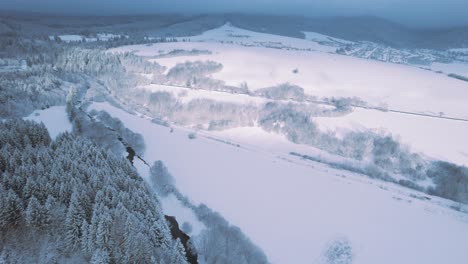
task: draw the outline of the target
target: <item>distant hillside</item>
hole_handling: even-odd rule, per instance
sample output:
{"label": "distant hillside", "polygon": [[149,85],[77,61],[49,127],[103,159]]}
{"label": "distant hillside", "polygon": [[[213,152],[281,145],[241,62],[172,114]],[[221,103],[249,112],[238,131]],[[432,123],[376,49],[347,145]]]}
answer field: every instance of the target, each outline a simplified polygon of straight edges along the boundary
{"label": "distant hillside", "polygon": [[451,28],[443,29],[417,29],[411,28],[383,19],[375,17],[340,17],[318,18],[293,17],[258,16],[242,15],[229,15],[229,19],[235,26],[256,31],[303,38],[303,31],[316,32],[338,38],[354,41],[369,41],[383,44],[397,48],[419,48],[442,49],[457,47],[463,47],[468,45],[468,27]]}
{"label": "distant hillside", "polygon": [[396,48],[417,48],[442,49],[468,47],[468,26],[442,29],[420,29],[412,28],[380,18],[368,16],[346,17],[331,17],[315,18],[294,16],[255,15],[237,14],[183,15],[160,15],[99,17],[57,16],[34,14],[0,12],[0,34],[6,30],[13,29],[24,34],[31,35],[76,34],[86,35],[107,32],[120,33],[135,36],[173,37],[192,36],[220,26],[227,22],[231,22],[234,26],[255,31],[300,38],[304,38],[304,31],[315,32],[352,41],[369,41],[384,44]]}

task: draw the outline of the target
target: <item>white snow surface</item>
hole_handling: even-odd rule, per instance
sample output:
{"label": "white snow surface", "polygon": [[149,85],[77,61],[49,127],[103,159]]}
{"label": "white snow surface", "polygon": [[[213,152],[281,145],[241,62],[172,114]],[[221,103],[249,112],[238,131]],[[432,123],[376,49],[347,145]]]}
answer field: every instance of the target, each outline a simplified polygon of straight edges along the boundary
{"label": "white snow surface", "polygon": [[[258,245],[263,249],[272,263],[320,263],[326,245],[335,238],[346,237],[352,244],[354,264],[435,263],[465,264],[468,257],[468,216],[448,208],[451,202],[390,184],[368,179],[363,176],[330,168],[320,163],[308,162],[284,155],[279,158],[277,154],[248,148],[232,146],[209,138],[202,133],[194,140],[187,139],[188,130],[177,128],[171,134],[168,128],[151,123],[148,119],[127,113],[106,103],[93,103],[89,109],[103,110],[118,118],[132,131],[142,134],[146,144],[145,160],[151,163],[156,160],[162,160],[174,175],[178,189],[197,203],[204,203],[220,213],[233,224],[238,226]],[[425,196],[431,200],[416,198]]]}
{"label": "white snow surface", "polygon": [[53,106],[43,110],[36,110],[30,115],[23,119],[34,121],[38,123],[44,123],[44,124],[48,130],[50,135],[53,140],[61,133],[68,132],[72,132],[72,125],[69,120],[67,115],[65,106]]}

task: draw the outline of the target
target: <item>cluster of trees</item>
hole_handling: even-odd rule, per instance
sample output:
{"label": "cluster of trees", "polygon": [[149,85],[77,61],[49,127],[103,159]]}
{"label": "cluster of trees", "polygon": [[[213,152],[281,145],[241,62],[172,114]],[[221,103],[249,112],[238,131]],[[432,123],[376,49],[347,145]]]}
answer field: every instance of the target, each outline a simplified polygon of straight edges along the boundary
{"label": "cluster of trees", "polygon": [[[191,62],[178,63],[170,69],[166,75],[162,74],[153,75],[152,83],[186,87],[195,89],[199,89],[237,93],[249,94],[248,87],[238,87],[226,85],[224,81],[212,78],[212,74],[222,70],[223,66],[222,64],[212,61],[197,61]],[[187,51],[181,50],[175,50],[170,52],[171,56],[177,56],[173,54],[183,53],[187,53]],[[194,52],[193,50],[188,52],[190,55]],[[204,51],[196,51],[195,54],[197,54]]]}
{"label": "cluster of trees", "polygon": [[289,140],[295,143],[307,144],[316,146],[326,139],[321,138],[321,132],[313,121],[311,116],[316,116],[317,112],[312,109],[308,111],[300,105],[290,103],[288,104],[284,104],[273,102],[268,102],[261,110],[259,114],[258,125],[267,131],[273,131],[287,136]]}
{"label": "cluster of trees", "polygon": [[84,111],[80,108],[73,106],[71,102],[68,102],[67,107],[67,112],[69,119],[73,125],[73,132],[78,135],[88,138],[101,147],[112,152],[116,155],[120,155],[126,151],[129,146],[138,156],[142,156],[145,150],[144,138],[139,134],[135,133],[124,126],[124,125],[119,119],[111,117],[106,111],[90,111],[89,113]]}
{"label": "cluster of trees", "polygon": [[222,64],[212,61],[194,61],[196,62],[187,61],[189,62],[179,63],[172,67],[167,74],[167,79],[175,81],[182,81],[184,85],[186,83],[184,82],[192,77],[202,77],[219,71],[223,68]]}
{"label": "cluster of trees", "polygon": [[128,161],[100,148],[87,139],[68,134],[62,135],[52,142],[45,127],[29,121],[15,120],[0,123],[0,238],[0,263],[62,263],[66,262],[115,263],[186,263],[184,249],[179,240],[173,240],[155,195],[138,175]]}
{"label": "cluster of trees", "polygon": [[462,81],[468,82],[468,77],[457,74],[451,73],[452,74],[448,74],[448,76]]}
{"label": "cluster of trees", "polygon": [[296,85],[292,85],[288,83],[284,83],[276,86],[260,89],[254,91],[254,95],[277,100],[283,100],[292,99],[298,101],[303,101],[306,97],[304,90],[302,87]]}
{"label": "cluster of trees", "polygon": [[[183,105],[179,111],[173,114],[173,120],[178,123],[183,124],[197,124],[211,130],[217,130],[243,126],[253,126],[253,122],[256,117],[257,111],[256,106],[252,105],[244,105],[227,102],[223,102],[207,99],[195,99]],[[195,115],[192,113],[198,113]]]}
{"label": "cluster of trees", "polygon": [[25,116],[35,109],[42,109],[55,105],[64,104],[66,96],[70,87],[83,86],[89,86],[89,80],[96,80],[113,90],[123,93],[141,84],[150,84],[150,80],[142,77],[140,73],[150,73],[156,76],[162,75],[164,68],[157,64],[149,62],[143,58],[130,53],[113,54],[105,51],[97,44],[76,43],[67,45],[39,38],[28,39],[16,34],[2,34],[0,41],[0,56],[4,60],[23,60],[27,62],[27,70],[0,72],[0,117],[4,118]]}
{"label": "cluster of trees", "polygon": [[209,90],[223,90],[226,86],[224,81],[214,79],[210,77],[211,74],[219,71],[223,68],[222,64],[212,61],[196,61],[194,62],[189,62],[179,63],[170,69],[166,75],[153,77],[152,82],[158,84],[165,84],[189,87],[196,89],[201,88]]}
{"label": "cluster of trees", "polygon": [[324,98],[324,101],[331,104],[335,107],[337,112],[352,112],[352,107],[355,106],[365,106],[368,104],[361,99],[357,97],[342,97],[338,98],[332,97],[330,98]]}
{"label": "cluster of trees", "polygon": [[339,54],[374,60],[403,64],[408,64],[429,65],[434,62],[446,63],[450,63],[454,61],[467,61],[462,55],[458,56],[453,52],[425,49],[399,49],[390,47],[386,45],[367,41],[362,42],[357,42],[353,44],[338,44],[340,47],[335,51]]}
{"label": "cluster of trees", "polygon": [[258,115],[258,107],[254,105],[245,105],[228,102],[222,102],[214,100],[201,98],[192,100],[185,104],[180,100],[171,92],[161,91],[153,92],[142,89],[134,89],[131,91],[127,92],[125,96],[127,105],[131,105],[131,108],[140,112],[145,113],[155,118],[153,122],[168,125],[168,120],[175,124],[206,128],[212,130],[217,130],[241,126],[252,126]]}
{"label": "cluster of trees", "polygon": [[[202,232],[194,238],[193,245],[198,255],[199,260],[203,263],[249,264],[247,263],[264,264],[269,263],[267,258],[260,248],[253,244],[248,237],[245,236],[239,228],[231,225],[219,214],[213,211],[205,205],[201,204],[197,206],[193,205],[188,198],[181,194],[174,185],[175,181],[173,177],[165,166],[161,161],[157,161],[150,167],[150,182],[152,186],[157,193],[164,197],[170,194],[174,195],[184,206],[192,210],[195,214],[198,220],[202,222],[205,226]],[[192,229],[186,226],[185,228]]]}
{"label": "cluster of trees", "polygon": [[354,257],[354,255],[351,243],[348,239],[344,238],[340,238],[332,241],[328,244],[324,252],[324,263],[329,264],[352,264]]}
{"label": "cluster of trees", "polygon": [[164,58],[182,56],[189,56],[204,55],[208,55],[212,54],[212,52],[208,50],[204,50],[194,49],[190,50],[180,49],[175,49],[165,53],[160,54],[154,57],[157,58]]}
{"label": "cluster of trees", "polygon": [[85,49],[77,47],[72,47],[59,54],[57,59],[54,64],[60,71],[69,72],[94,76],[98,75],[124,71],[124,68],[120,62],[117,55],[110,54],[97,49]]}
{"label": "cluster of trees", "polygon": [[435,186],[428,189],[428,193],[431,194],[446,198],[466,204],[468,204],[468,168],[463,166],[459,166],[448,162],[440,161],[433,161],[429,166],[427,170],[427,175],[433,179]]}
{"label": "cluster of trees", "polygon": [[[264,108],[260,114],[258,124],[267,131],[273,131],[287,136],[292,142],[311,145],[340,156],[363,162],[369,164],[365,173],[372,177],[381,178],[385,180],[389,179],[388,175],[398,174],[410,181],[417,181],[432,178],[430,173],[428,173],[428,161],[419,155],[411,152],[408,148],[400,143],[390,135],[369,131],[361,131],[349,132],[340,138],[332,133],[324,132],[318,129],[311,114],[293,105],[283,105],[275,103],[268,103]],[[361,167],[358,171],[362,171]]]}
{"label": "cluster of trees", "polygon": [[17,117],[26,115],[37,109],[43,109],[53,105],[62,104],[65,102],[66,91],[61,88],[63,81],[53,73],[44,68],[36,68],[26,71],[0,73],[0,118]]}

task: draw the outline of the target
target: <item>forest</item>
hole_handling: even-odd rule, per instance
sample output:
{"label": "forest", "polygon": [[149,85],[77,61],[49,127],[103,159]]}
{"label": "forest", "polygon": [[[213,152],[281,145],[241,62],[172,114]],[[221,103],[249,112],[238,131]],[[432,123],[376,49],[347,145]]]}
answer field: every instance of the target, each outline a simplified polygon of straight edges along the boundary
{"label": "forest", "polygon": [[47,130],[44,126],[30,121],[14,120],[0,123],[0,138],[2,147],[0,151],[0,232],[1,236],[0,245],[2,263],[84,263],[187,263],[184,248],[179,240],[174,240],[155,195],[126,159],[118,157],[94,144],[85,138],[69,134],[63,134],[53,141],[49,137]]}

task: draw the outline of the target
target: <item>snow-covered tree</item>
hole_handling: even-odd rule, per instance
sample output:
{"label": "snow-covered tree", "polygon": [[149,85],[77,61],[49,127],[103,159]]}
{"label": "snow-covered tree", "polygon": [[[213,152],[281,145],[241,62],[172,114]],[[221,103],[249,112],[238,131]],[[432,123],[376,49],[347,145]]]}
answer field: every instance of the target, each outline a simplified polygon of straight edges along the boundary
{"label": "snow-covered tree", "polygon": [[48,221],[47,209],[42,205],[40,203],[36,198],[37,197],[33,196],[29,199],[29,202],[25,212],[25,219],[27,223],[27,224],[40,230],[46,228]]}
{"label": "snow-covered tree", "polygon": [[1,191],[0,196],[1,194],[0,205],[0,229],[6,229],[11,227],[12,228],[18,225],[20,221],[23,211],[23,204],[20,198],[12,189],[5,191]]}
{"label": "snow-covered tree", "polygon": [[76,249],[79,245],[81,238],[81,226],[85,217],[84,211],[80,203],[78,191],[75,190],[72,195],[70,201],[67,212],[65,220],[65,241],[67,248],[71,250]]}
{"label": "snow-covered tree", "polygon": [[152,185],[161,195],[166,196],[172,189],[174,185],[174,179],[165,166],[161,161],[155,161],[153,165],[151,166],[150,171],[150,178]]}
{"label": "snow-covered tree", "polygon": [[108,252],[104,249],[96,249],[93,255],[90,263],[93,264],[109,264],[110,262],[110,257]]}
{"label": "snow-covered tree", "polygon": [[187,259],[186,261],[185,254],[186,254],[185,249],[179,239],[176,239],[176,240],[173,247],[170,258],[170,263],[185,264],[187,264]]}

